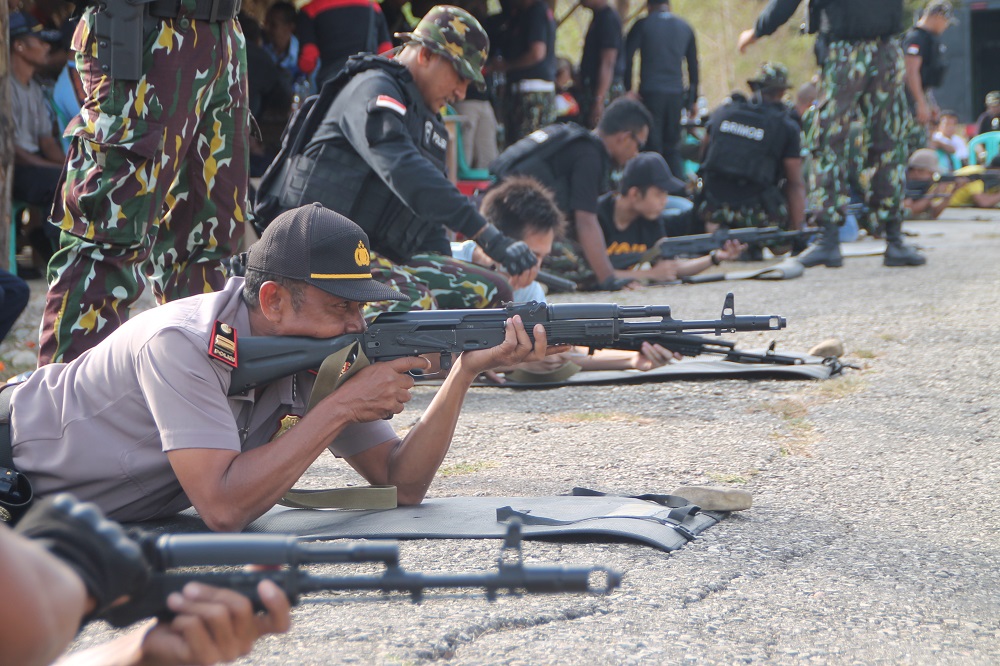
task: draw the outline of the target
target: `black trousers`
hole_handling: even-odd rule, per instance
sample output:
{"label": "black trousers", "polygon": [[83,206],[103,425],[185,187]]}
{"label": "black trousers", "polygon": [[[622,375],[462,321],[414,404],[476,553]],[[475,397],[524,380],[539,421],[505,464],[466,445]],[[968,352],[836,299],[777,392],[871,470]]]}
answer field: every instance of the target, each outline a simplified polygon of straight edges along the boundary
{"label": "black trousers", "polygon": [[643,101],[653,117],[653,125],[650,129],[649,137],[645,149],[661,153],[668,164],[672,174],[678,177],[682,177],[683,171],[683,162],[680,152],[681,127],[680,122],[686,95],[682,92],[673,93],[644,91],[639,91]]}
{"label": "black trousers", "polygon": [[41,166],[21,164],[16,164],[13,170],[12,198],[44,209],[46,216],[52,206],[56,190],[58,186],[62,168],[54,166]]}

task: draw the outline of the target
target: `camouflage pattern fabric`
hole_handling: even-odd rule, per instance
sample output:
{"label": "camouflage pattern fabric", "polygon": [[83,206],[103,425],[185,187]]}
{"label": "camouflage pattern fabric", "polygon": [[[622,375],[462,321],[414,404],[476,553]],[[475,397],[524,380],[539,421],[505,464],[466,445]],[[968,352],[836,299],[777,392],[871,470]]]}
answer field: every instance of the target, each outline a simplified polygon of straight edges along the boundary
{"label": "camouflage pattern fabric", "polygon": [[439,5],[432,8],[420,21],[415,29],[408,33],[395,33],[396,37],[404,41],[413,41],[451,60],[462,77],[475,83],[482,90],[486,88],[482,69],[487,59],[489,50],[489,42],[486,32],[477,20],[465,10],[454,6]]}
{"label": "camouflage pattern fabric", "polygon": [[420,254],[413,257],[404,265],[394,263],[385,258],[373,253],[371,267],[373,278],[399,291],[408,297],[409,301],[382,302],[367,304],[364,317],[369,318],[381,312],[405,312],[413,310],[459,309],[477,309],[495,307],[514,298],[512,290],[504,275],[468,262],[437,254]]}
{"label": "camouflage pattern fabric", "polygon": [[761,205],[753,205],[747,204],[738,206],[727,204],[712,204],[707,201],[702,200],[697,207],[697,214],[704,222],[713,222],[731,229],[755,227],[779,226],[787,229],[789,217],[786,204],[782,203],[778,209],[778,216],[770,217]]}
{"label": "camouflage pattern fabric", "polygon": [[[247,216],[248,120],[245,43],[237,21],[212,23],[184,18],[158,21],[146,37],[140,81],[113,80],[102,73],[95,58],[97,45],[93,34],[94,8],[88,8],[79,23],[73,41],[85,96],[81,114],[67,132],[73,136],[65,167],[63,194],[55,201],[51,220],[62,229],[60,247],[48,265],[49,288],[40,336],[39,364],[72,360],[107,337],[129,317],[129,309],[142,292],[147,278],[159,303],[222,288],[227,276],[221,260],[233,254]],[[185,12],[193,9],[194,0],[182,0]]]}
{"label": "camouflage pattern fabric", "polygon": [[907,156],[907,143],[911,122],[904,91],[904,68],[901,48],[895,40],[873,40],[860,42],[832,41],[823,71],[816,111],[808,136],[812,151],[809,185],[810,197],[809,208],[817,212],[817,224],[827,221],[844,224],[843,207],[850,203],[850,179],[857,170],[850,157],[851,121],[859,116],[863,124],[861,153],[864,169],[870,172],[867,203],[882,224],[889,220],[902,220],[901,206]]}
{"label": "camouflage pattern fabric", "polygon": [[542,269],[552,274],[575,282],[581,291],[594,290],[597,285],[596,276],[584,257],[582,249],[578,244],[568,239],[553,242],[552,252],[542,261]]}
{"label": "camouflage pattern fabric", "polygon": [[550,92],[533,92],[521,93],[511,92],[506,95],[507,108],[505,130],[505,139],[508,146],[538,129],[556,122],[555,99],[555,91]]}

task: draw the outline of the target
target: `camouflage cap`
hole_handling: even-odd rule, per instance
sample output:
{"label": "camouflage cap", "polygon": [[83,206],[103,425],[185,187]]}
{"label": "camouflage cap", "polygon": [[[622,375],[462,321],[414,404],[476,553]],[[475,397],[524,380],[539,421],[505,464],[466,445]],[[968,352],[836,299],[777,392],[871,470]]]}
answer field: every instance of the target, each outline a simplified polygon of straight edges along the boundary
{"label": "camouflage cap", "polygon": [[482,70],[488,56],[489,42],[486,32],[475,18],[462,8],[446,5],[439,5],[432,8],[420,21],[412,32],[395,33],[395,36],[405,42],[415,42],[451,60],[462,77],[473,82],[482,90],[485,86]]}
{"label": "camouflage cap", "polygon": [[767,62],[763,64],[755,77],[746,81],[752,90],[775,89],[773,88],[786,89],[791,87],[788,81],[788,68],[779,62]]}

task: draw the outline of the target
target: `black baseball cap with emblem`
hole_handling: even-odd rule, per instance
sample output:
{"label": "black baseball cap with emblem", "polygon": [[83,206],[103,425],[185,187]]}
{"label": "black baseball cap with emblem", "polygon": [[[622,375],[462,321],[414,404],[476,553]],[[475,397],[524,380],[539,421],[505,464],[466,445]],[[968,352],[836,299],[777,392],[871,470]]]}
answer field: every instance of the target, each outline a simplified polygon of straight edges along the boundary
{"label": "black baseball cap with emblem", "polygon": [[247,269],[303,281],[335,296],[357,302],[368,302],[392,300],[407,300],[405,295],[371,278],[369,238],[359,226],[347,218],[316,203],[280,213],[267,227],[259,240],[250,247],[247,260]]}

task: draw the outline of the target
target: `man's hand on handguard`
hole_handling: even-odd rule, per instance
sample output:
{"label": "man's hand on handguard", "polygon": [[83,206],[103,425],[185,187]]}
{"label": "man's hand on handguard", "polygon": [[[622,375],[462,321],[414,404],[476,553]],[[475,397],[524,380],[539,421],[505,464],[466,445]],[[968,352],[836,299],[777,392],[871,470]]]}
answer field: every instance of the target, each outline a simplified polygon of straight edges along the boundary
{"label": "man's hand on handguard", "polygon": [[533,330],[534,344],[529,336],[520,317],[516,315],[505,322],[505,341],[496,347],[473,351],[463,352],[460,358],[463,371],[469,372],[473,378],[482,373],[501,367],[508,367],[527,361],[539,361],[549,354],[564,352],[572,347],[566,345],[548,347],[545,329],[541,324],[536,324]]}
{"label": "man's hand on handguard", "polygon": [[376,363],[363,369],[336,391],[338,403],[348,412],[350,422],[365,423],[387,418],[402,411],[411,398],[410,390],[414,385],[414,378],[408,373],[413,370],[425,371],[430,368],[430,361],[422,357],[407,357]]}
{"label": "man's hand on handguard", "polygon": [[643,372],[665,365],[675,360],[679,360],[684,357],[680,354],[669,350],[658,344],[651,344],[648,342],[642,342],[640,353],[635,355],[632,361],[632,367]]}

